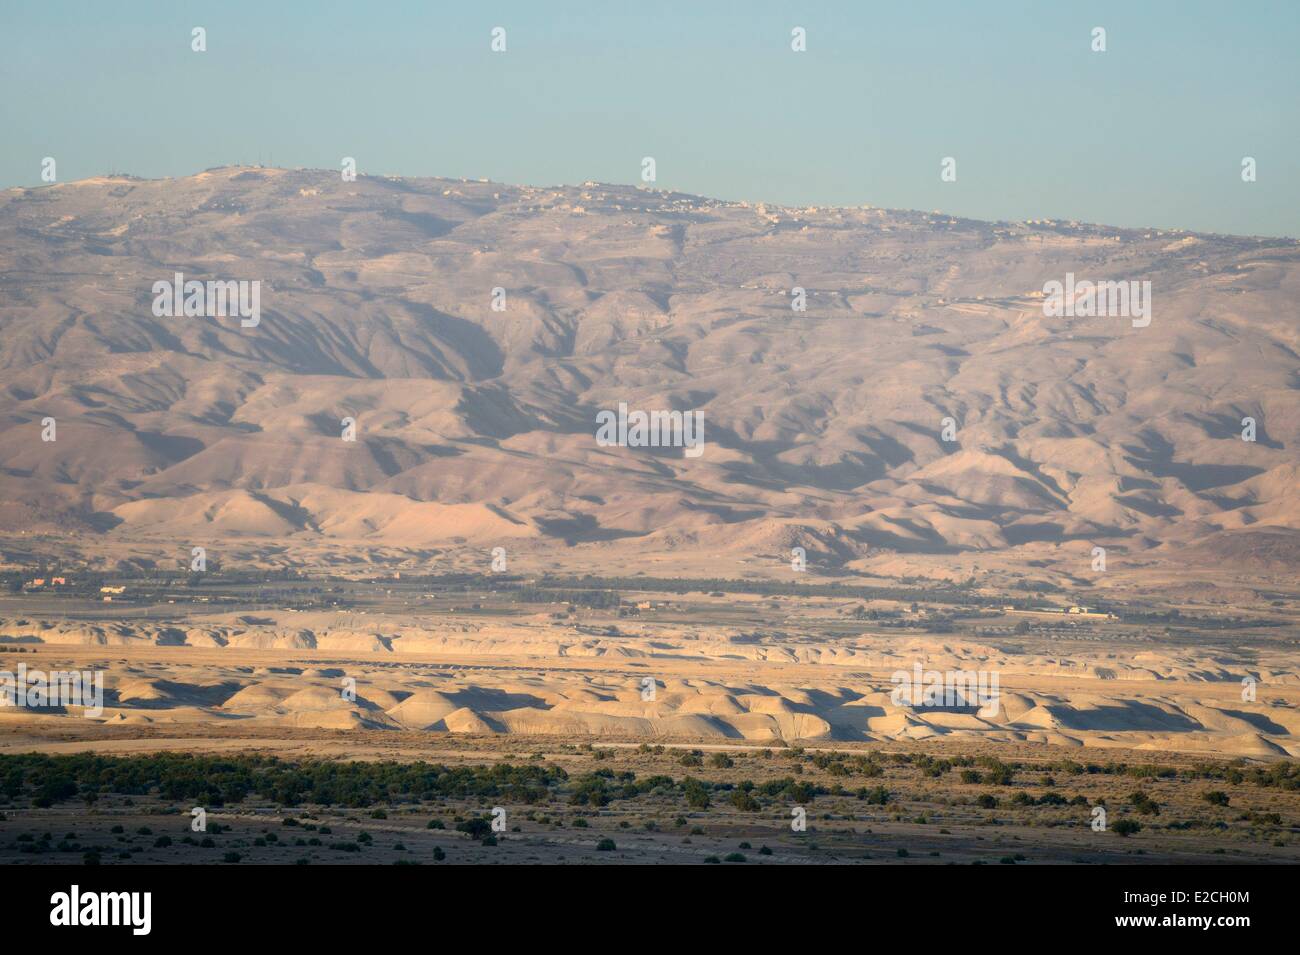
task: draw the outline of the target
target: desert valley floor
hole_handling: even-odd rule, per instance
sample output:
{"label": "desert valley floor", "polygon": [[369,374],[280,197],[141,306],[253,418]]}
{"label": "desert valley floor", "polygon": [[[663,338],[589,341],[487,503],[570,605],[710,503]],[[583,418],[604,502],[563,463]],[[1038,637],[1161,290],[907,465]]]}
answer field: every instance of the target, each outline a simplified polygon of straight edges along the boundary
{"label": "desert valley floor", "polygon": [[[1296,595],[1281,589],[1267,614],[1223,607],[1212,589],[1171,617],[1166,606],[1070,614],[1067,607],[964,588],[883,588],[744,582],[646,581],[644,592],[592,578],[521,580],[466,586],[467,576],[413,580],[401,577],[314,586],[309,580],[280,584],[277,610],[237,581],[150,591],[147,580],[133,583],[143,602],[107,612],[89,599],[0,599],[1,662],[11,669],[103,671],[104,710],[0,708],[0,779],[10,772],[0,859],[63,862],[69,853],[113,861],[709,861],[1027,862],[1298,861],[1300,807],[1293,758],[1300,750],[1300,680],[1297,676]],[[510,765],[543,773],[532,781],[385,789],[348,805],[299,803],[259,792],[208,807],[216,835],[191,833],[185,791],[164,778],[142,790],[93,782],[98,797],[81,807],[70,792],[41,806],[41,781],[125,776],[110,766],[22,768],[32,752],[76,761],[84,752],[131,761],[171,752],[179,759],[276,757],[290,765],[397,761],[484,773]],[[925,670],[997,673],[999,696],[995,714],[962,699],[952,706],[899,705],[892,697],[896,673]],[[499,806],[510,824],[498,833],[473,828]],[[1097,805],[1111,814],[1107,831],[1091,827]],[[802,806],[808,829],[791,830],[791,812]],[[1113,831],[1122,818],[1140,826],[1134,833]]]}

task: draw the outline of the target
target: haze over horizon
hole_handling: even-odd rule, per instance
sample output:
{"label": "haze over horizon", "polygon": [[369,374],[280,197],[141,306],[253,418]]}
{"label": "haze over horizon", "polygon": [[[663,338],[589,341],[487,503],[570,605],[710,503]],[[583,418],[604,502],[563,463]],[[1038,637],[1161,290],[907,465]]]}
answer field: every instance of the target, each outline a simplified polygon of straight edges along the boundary
{"label": "haze over horizon", "polygon": [[[791,211],[807,210],[848,212],[860,209],[927,215],[990,224],[1040,223],[1052,225],[1070,225],[1112,228],[1121,232],[1149,232],[1160,235],[1182,233],[1221,237],[1300,242],[1300,228],[1294,230],[1298,235],[1277,235],[1234,233],[1172,226],[1128,226],[1110,222],[1078,218],[1028,217],[1022,219],[1001,217],[965,216],[939,209],[929,210],[912,207],[883,205],[869,202],[847,205],[831,203],[815,204],[768,202],[761,199],[730,198],[652,184],[595,180],[548,183],[507,181],[478,176],[452,176],[435,173],[407,176],[397,174],[358,172],[359,177],[369,176],[377,179],[418,181],[423,180],[490,185],[515,190],[569,190],[587,188],[619,189],[633,187],[652,193],[671,194],[707,202]],[[146,182],[184,181],[203,174],[230,170],[243,171],[261,170],[294,173],[319,173],[334,174],[335,170],[317,166],[290,166],[255,161],[224,163],[175,175],[141,176],[126,170],[115,169],[69,181],[62,184],[89,184],[104,180],[119,179]],[[10,189],[22,190],[59,184],[38,184],[1,187],[0,192]]]}
{"label": "haze over horizon", "polygon": [[[986,221],[1072,220],[1123,227],[1293,237],[1300,217],[1299,11],[1291,4],[1258,4],[1243,12],[1205,4],[1098,5],[1078,11],[1015,3],[974,10],[955,4],[865,11],[848,4],[824,4],[796,12],[778,4],[614,11],[582,2],[549,9],[503,3],[481,12],[398,3],[366,16],[344,6],[301,11],[236,3],[211,8],[137,4],[120,11],[66,2],[44,6],[12,4],[0,11],[0,73],[10,93],[0,108],[8,139],[0,158],[0,188],[40,185],[42,159],[55,157],[61,182],[117,172],[150,178],[187,176],[206,168],[249,163],[332,170],[351,155],[362,174],[478,178],[519,185],[639,182],[643,156],[657,159],[657,187],[733,201],[929,210]],[[209,48],[201,54],[189,50],[190,30],[206,28]],[[1249,155],[1259,164],[1256,182],[1242,182],[1240,163]],[[488,49],[495,25],[508,31],[504,54]],[[794,26],[806,29],[807,51],[789,49]],[[1090,33],[1106,28],[1107,51],[1090,50]],[[939,180],[944,157],[956,159],[956,181]]]}

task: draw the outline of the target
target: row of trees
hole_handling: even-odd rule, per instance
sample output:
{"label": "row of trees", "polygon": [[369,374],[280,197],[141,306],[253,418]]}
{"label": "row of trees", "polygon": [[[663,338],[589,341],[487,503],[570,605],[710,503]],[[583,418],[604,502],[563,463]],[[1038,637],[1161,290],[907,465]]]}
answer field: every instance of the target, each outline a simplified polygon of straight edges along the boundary
{"label": "row of trees", "polygon": [[102,794],[134,796],[154,795],[167,801],[188,801],[207,806],[221,806],[255,797],[287,806],[305,804],[353,807],[445,797],[509,798],[532,803],[569,778],[562,768],[532,765],[448,766],[427,763],[307,761],[289,763],[270,756],[244,755],[229,757],[162,753],[142,756],[114,757],[91,754],[59,755],[28,754],[0,755],[0,790],[10,801],[27,793],[37,805],[49,805],[78,797],[92,803]]}

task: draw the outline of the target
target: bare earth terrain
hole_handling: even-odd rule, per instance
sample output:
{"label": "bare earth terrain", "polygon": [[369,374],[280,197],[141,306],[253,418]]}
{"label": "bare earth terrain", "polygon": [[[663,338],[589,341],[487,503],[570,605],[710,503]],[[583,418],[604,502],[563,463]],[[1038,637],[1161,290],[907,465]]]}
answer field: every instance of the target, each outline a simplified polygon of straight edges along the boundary
{"label": "bare earth terrain", "polygon": [[[1110,228],[1070,222],[980,222],[884,209],[784,209],[595,183],[555,188],[225,167],[175,181],[107,178],[0,194],[0,673],[83,670],[103,677],[102,705],[0,705],[0,861],[209,862],[746,862],[1298,862],[1300,852],[1300,319],[1300,246],[1295,241]],[[1152,282],[1152,320],[1044,316],[1042,286],[1066,276]],[[704,452],[599,445],[596,413],[619,406],[703,412]],[[187,278],[261,281],[261,319],[154,316],[152,285]],[[938,704],[898,699],[899,673],[967,673],[996,681],[992,707],[966,693]],[[380,779],[387,761],[438,766]],[[191,830],[195,805],[216,825]]]}
{"label": "bare earth terrain", "polygon": [[[1092,619],[1072,623],[1068,614],[987,611],[951,625],[953,633],[926,633],[942,610],[892,610],[919,629],[887,629],[859,619],[862,601],[832,598],[781,599],[695,594],[637,594],[636,602],[658,605],[629,618],[612,611],[567,609],[556,615],[503,601],[463,615],[429,600],[429,612],[283,611],[176,614],[166,623],[126,615],[114,623],[4,619],[0,636],[33,652],[8,658],[44,670],[99,669],[106,673],[104,711],[93,718],[107,726],[375,729],[463,734],[506,734],[591,740],[800,741],[928,740],[940,737],[1256,757],[1300,755],[1300,686],[1294,640],[1255,630],[1173,637],[1156,628]],[[925,670],[997,673],[997,712],[980,713],[973,697],[954,706],[902,705],[892,697],[894,675],[919,663]],[[1245,679],[1256,680],[1256,699],[1242,700]],[[31,709],[8,709],[9,719],[31,720]],[[77,713],[66,710],[45,718],[58,723]]]}
{"label": "bare earth terrain", "polygon": [[[622,186],[536,188],[454,180],[364,177],[347,184],[334,172],[226,167],[178,180],[103,179],[0,192],[0,498],[11,560],[54,554],[113,564],[134,557],[175,568],[199,544],[227,566],[431,570],[470,545],[480,563],[492,546],[581,569],[667,569],[663,576],[765,574],[802,545],[812,568],[859,574],[1023,577],[1029,571],[1099,584],[1089,551],[1105,545],[1111,569],[1221,565],[1293,575],[1299,560],[1300,328],[1295,307],[1300,247],[1295,241],[1120,229],[1066,222],[988,223],[890,209],[776,209]],[[702,411],[705,452],[597,446],[594,416],[623,402],[631,408]],[[186,278],[261,281],[261,318],[154,317],[152,286],[180,272]],[[1151,281],[1151,324],[1120,317],[1045,317],[1043,287],[1071,273],[1091,281]],[[40,441],[43,418],[57,419],[57,441]],[[1243,417],[1256,420],[1256,441],[1241,441]],[[791,310],[794,287],[806,290],[807,311]],[[343,418],[356,420],[356,441],[341,440]]]}
{"label": "bare earth terrain", "polygon": [[[1293,625],[1210,634],[1059,614],[987,611],[938,625],[940,606],[871,600],[879,619],[954,628],[943,635],[870,624],[859,599],[694,592],[622,594],[621,612],[553,602],[549,611],[510,599],[510,587],[415,597],[434,583],[423,582],[405,595],[359,583],[332,598],[356,603],[350,610],[212,612],[193,605],[120,609],[114,622],[6,620],[7,664],[47,670],[94,670],[107,674],[103,710],[0,708],[0,776],[11,794],[0,829],[0,859],[24,862],[482,862],[975,862],[1294,862],[1300,859],[1300,779],[1294,775],[1300,712]],[[476,793],[391,789],[360,803],[285,797],[269,785],[233,802],[160,784],[133,789],[111,765],[88,777],[98,798],[81,806],[85,780],[45,806],[38,797],[70,769],[19,769],[8,761],[30,751],[68,759],[87,753],[132,760],[156,754],[265,755],[308,766],[345,760],[462,767],[524,766],[563,774],[542,788],[495,787]],[[892,677],[917,663],[932,669],[980,669],[1000,675],[998,711],[896,704]],[[215,829],[191,831],[191,807],[204,806]],[[478,830],[498,807],[506,812],[502,831]],[[1242,700],[1242,680],[1258,680],[1256,700]],[[1109,813],[1106,830],[1093,829],[1097,806]],[[217,600],[224,589],[212,580],[201,587]],[[791,829],[792,812],[802,810],[807,827]],[[1113,826],[1124,819],[1141,828],[1125,834]],[[1188,609],[1183,624],[1204,622]]]}

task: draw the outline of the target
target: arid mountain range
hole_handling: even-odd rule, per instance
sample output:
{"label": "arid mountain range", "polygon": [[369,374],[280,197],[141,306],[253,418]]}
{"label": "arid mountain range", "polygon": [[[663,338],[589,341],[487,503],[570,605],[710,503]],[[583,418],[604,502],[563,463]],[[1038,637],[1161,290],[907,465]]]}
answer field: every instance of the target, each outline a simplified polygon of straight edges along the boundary
{"label": "arid mountain range", "polygon": [[[0,192],[0,547],[7,557],[43,549],[104,559],[134,553],[180,564],[199,543],[223,557],[305,566],[388,562],[398,566],[493,549],[583,561],[612,573],[666,560],[708,574],[725,565],[788,573],[791,547],[804,546],[815,572],[911,573],[961,557],[997,567],[1053,566],[1086,580],[1098,545],[1116,559],[1295,572],[1300,551],[1300,242],[1043,221],[991,223],[871,207],[798,209],[726,202],[632,186],[522,187],[475,181],[391,178],[265,168],[222,168],[175,180],[101,179]],[[594,438],[598,411],[628,408],[703,412],[705,451],[601,446]],[[1045,316],[1044,285],[1076,280],[1151,283],[1151,321],[1144,328],[1127,317]],[[187,280],[260,282],[260,317],[156,317],[154,283]],[[355,441],[343,440],[343,418],[355,419]]]}

